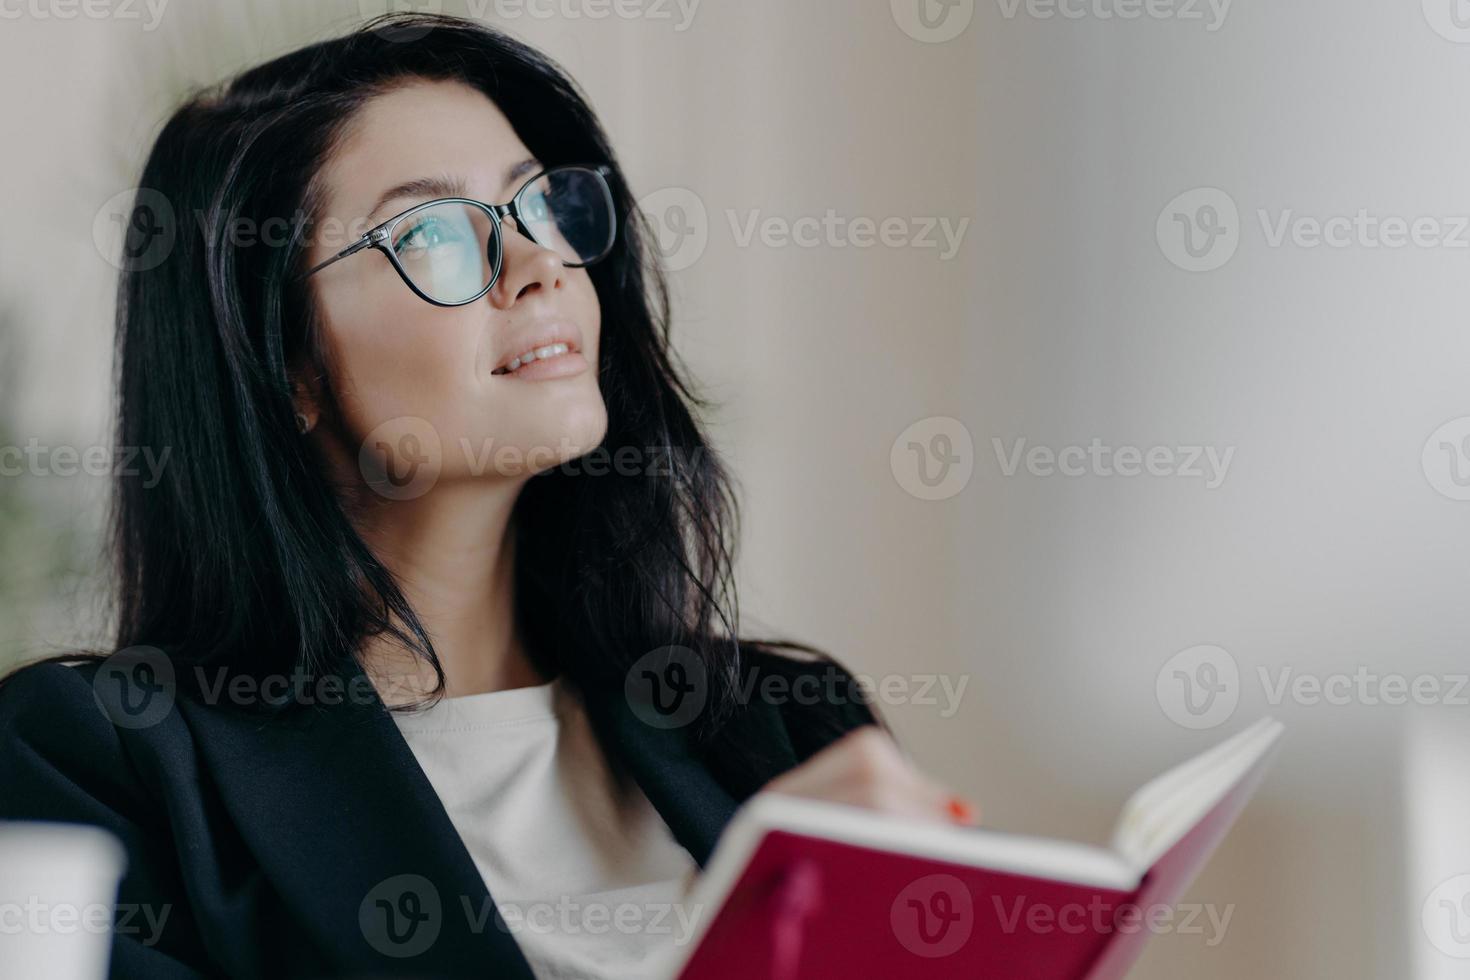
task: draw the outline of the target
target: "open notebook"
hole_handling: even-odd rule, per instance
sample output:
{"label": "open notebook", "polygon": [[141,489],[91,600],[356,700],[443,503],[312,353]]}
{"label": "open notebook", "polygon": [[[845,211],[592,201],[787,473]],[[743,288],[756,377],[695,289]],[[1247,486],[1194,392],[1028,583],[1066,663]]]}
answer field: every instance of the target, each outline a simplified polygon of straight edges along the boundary
{"label": "open notebook", "polygon": [[1283,727],[1269,717],[1142,787],[1125,805],[1109,848],[986,831],[980,828],[921,823],[851,806],[768,793],[756,794],[734,816],[684,906],[701,926],[689,941],[674,947],[657,975],[668,980],[745,980],[756,976],[782,980],[859,977],[1072,980],[1109,980],[1123,975],[1150,935],[1165,928],[1179,928],[1185,911],[1172,907],[1252,795],[1274,754]]}

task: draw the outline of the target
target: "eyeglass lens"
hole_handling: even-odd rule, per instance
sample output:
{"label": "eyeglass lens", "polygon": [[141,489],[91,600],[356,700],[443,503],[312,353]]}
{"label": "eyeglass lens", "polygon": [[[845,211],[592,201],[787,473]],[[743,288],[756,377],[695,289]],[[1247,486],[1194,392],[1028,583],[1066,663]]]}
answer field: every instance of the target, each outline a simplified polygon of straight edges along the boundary
{"label": "eyeglass lens", "polygon": [[[498,228],[489,211],[473,204],[445,201],[406,215],[393,230],[391,246],[404,272],[419,290],[440,303],[463,303],[487,289],[497,270],[502,246]],[[558,168],[542,175],[522,189],[516,200],[523,230],[541,246],[554,252],[570,266],[588,265],[604,257],[611,248],[615,223],[613,204],[605,181],[594,171],[581,168]]]}

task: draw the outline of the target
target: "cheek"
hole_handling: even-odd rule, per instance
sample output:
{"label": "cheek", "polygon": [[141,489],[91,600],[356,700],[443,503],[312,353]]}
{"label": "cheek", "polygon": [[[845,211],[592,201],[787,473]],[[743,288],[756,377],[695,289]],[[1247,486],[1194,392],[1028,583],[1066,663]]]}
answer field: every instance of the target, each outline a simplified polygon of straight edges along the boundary
{"label": "cheek", "polygon": [[466,327],[466,315],[431,308],[410,296],[411,306],[395,299],[381,302],[376,309],[335,310],[327,326],[338,370],[336,381],[338,399],[347,429],[358,436],[391,419],[406,416],[422,417],[437,425],[453,425],[450,409],[465,396],[465,384],[472,374],[474,333]]}
{"label": "cheek", "polygon": [[[576,302],[575,318],[584,332],[584,346],[590,354],[600,352],[601,345],[602,323],[600,302],[594,286],[586,269],[570,270],[576,274],[568,283],[568,288],[573,291]],[[595,370],[598,360],[589,358]]]}
{"label": "cheek", "polygon": [[563,435],[587,449],[602,437],[607,421],[597,376],[602,338],[601,308],[596,290],[586,269],[569,270],[554,309],[579,324],[591,370],[584,384],[532,395],[485,382],[486,359],[494,352],[493,336],[505,315],[492,316],[478,303],[458,309],[433,308],[405,290],[382,291],[371,287],[333,296],[323,310],[324,328],[335,368],[333,382],[345,439],[354,447],[386,425],[409,425],[413,432],[432,432],[447,445],[468,439],[473,446],[487,442],[555,446]]}

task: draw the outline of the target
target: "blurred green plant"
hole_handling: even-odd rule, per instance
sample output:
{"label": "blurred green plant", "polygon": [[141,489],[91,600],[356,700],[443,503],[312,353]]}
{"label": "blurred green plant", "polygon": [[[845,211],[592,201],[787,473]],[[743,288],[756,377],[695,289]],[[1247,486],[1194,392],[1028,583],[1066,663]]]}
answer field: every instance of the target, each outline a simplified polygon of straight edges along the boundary
{"label": "blurred green plant", "polygon": [[79,525],[76,505],[81,495],[56,491],[57,476],[36,476],[17,465],[14,448],[23,445],[15,429],[23,392],[20,386],[22,334],[14,314],[0,308],[0,667],[52,651],[54,646],[82,639],[66,632],[76,624],[75,596],[78,581],[87,576],[81,551],[88,536]]}

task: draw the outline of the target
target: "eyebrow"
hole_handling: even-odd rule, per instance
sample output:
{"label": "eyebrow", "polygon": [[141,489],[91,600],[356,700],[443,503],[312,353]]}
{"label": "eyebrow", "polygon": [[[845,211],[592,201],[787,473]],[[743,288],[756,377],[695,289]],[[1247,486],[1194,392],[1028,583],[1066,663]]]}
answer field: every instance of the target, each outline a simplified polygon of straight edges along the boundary
{"label": "eyebrow", "polygon": [[[405,181],[389,189],[382,194],[367,215],[368,220],[376,222],[375,216],[390,202],[402,198],[468,197],[466,182],[457,175],[439,175],[415,178]],[[502,186],[507,186],[530,173],[541,168],[541,164],[534,158],[527,158],[507,168]]]}

